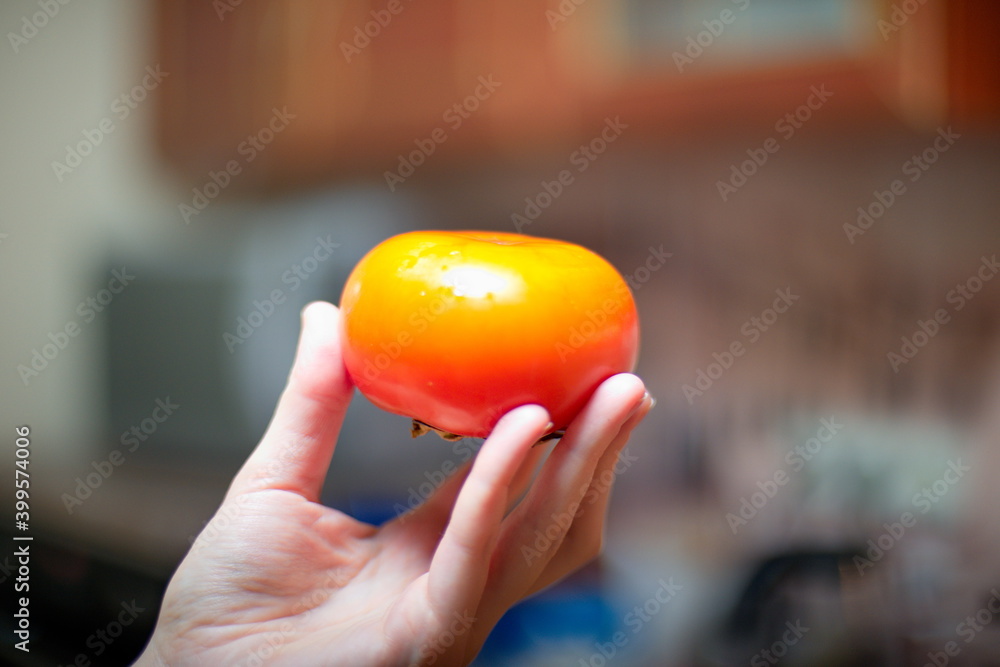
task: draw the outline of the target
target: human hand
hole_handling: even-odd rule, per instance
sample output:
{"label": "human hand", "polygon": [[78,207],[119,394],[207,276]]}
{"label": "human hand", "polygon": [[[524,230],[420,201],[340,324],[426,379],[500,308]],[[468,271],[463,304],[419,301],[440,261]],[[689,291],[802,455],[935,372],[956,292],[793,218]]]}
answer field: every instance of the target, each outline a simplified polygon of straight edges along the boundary
{"label": "human hand", "polygon": [[[533,447],[550,426],[547,412],[537,405],[522,406],[504,415],[475,458],[443,484],[421,507],[376,529],[317,502],[353,388],[341,359],[338,310],[329,303],[315,303],[303,310],[303,331],[289,380],[263,438],[234,479],[221,506],[179,566],[166,591],[154,635],[136,665],[464,665],[472,661],[500,617],[515,603],[569,574],[595,557],[600,551],[614,465],[631,432],[653,404],[638,377],[623,373],[604,381],[531,481],[546,447]],[[521,547],[534,544],[537,530],[554,537],[551,548],[526,558]]]}

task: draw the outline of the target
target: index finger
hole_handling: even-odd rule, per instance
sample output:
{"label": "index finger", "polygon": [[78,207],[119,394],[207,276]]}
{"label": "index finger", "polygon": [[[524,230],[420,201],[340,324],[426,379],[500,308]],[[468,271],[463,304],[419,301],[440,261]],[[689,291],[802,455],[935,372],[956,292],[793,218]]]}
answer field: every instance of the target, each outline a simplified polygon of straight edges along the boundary
{"label": "index finger", "polygon": [[504,416],[484,443],[456,500],[448,525],[431,562],[428,579],[428,594],[436,610],[442,612],[475,610],[487,581],[493,550],[499,536],[501,523],[506,511],[511,486],[523,460],[550,425],[548,413],[536,404],[517,408]]}

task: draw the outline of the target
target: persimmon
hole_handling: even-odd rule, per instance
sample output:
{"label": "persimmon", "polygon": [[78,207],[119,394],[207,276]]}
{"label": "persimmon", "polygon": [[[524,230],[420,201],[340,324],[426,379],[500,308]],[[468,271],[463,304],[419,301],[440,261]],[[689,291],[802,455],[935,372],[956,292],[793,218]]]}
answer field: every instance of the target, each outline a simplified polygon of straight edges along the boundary
{"label": "persimmon", "polygon": [[549,410],[554,434],[564,429],[603,380],[617,373],[632,371],[637,360],[640,327],[634,299],[623,277],[605,259],[585,248],[568,242],[509,233],[478,231],[417,231],[388,238],[363,257],[348,278],[341,298],[343,351],[346,368],[360,392],[382,409],[409,417],[446,435],[486,437],[502,414],[522,404],[538,404]]}

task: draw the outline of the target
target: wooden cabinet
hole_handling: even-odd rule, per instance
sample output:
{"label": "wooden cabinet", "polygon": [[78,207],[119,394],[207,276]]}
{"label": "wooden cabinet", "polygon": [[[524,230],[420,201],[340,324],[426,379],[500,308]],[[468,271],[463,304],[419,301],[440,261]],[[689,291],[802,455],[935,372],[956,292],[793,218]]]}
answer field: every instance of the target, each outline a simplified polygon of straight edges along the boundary
{"label": "wooden cabinet", "polygon": [[774,119],[800,105],[811,86],[825,84],[838,92],[838,117],[846,124],[900,118],[929,128],[956,117],[995,122],[1000,116],[996,31],[1000,24],[997,6],[984,0],[826,0],[809,3],[734,0],[706,3],[689,0],[506,0],[500,3],[451,0],[160,0],[158,7],[159,59],[168,75],[160,97],[159,144],[167,161],[195,186],[235,159],[239,172],[225,188],[234,192],[303,185],[333,178],[406,178],[408,164],[424,174],[523,159],[563,160],[576,145],[595,136],[606,116],[628,118],[631,136],[654,139],[713,132],[731,123]]}

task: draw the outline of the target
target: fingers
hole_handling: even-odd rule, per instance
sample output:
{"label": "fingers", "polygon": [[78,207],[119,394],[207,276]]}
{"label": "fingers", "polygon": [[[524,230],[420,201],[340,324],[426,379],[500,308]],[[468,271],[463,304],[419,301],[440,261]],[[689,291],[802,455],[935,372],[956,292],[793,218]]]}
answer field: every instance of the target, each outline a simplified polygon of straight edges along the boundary
{"label": "fingers", "polygon": [[484,605],[502,611],[528,593],[556,553],[580,509],[599,464],[633,414],[639,410],[645,398],[645,390],[641,380],[631,374],[620,374],[608,379],[597,390],[583,411],[569,427],[566,434],[549,457],[524,500],[513,510],[505,523],[496,552],[488,595],[491,599],[484,598]]}
{"label": "fingers", "polygon": [[[472,462],[468,462],[451,475],[427,500],[416,508],[394,519],[398,524],[421,523],[423,530],[435,529],[442,533],[447,524],[456,498],[471,469]],[[551,448],[548,442],[541,445],[533,446],[522,462],[510,485],[507,513],[516,504],[530,484],[539,462]]]}
{"label": "fingers", "polygon": [[428,581],[428,595],[434,608],[440,612],[473,612],[477,608],[489,573],[491,557],[507,507],[511,486],[521,465],[531,448],[544,433],[549,424],[548,413],[539,406],[529,405],[515,409],[502,418],[482,447],[458,495],[450,520],[431,562]]}
{"label": "fingers", "polygon": [[302,312],[302,330],[294,363],[287,383],[265,434],[232,483],[228,496],[265,488],[290,490],[314,501],[318,499],[353,389],[342,360],[340,341],[340,312],[332,303],[316,302],[307,306]]}
{"label": "fingers", "polygon": [[643,420],[655,403],[652,397],[647,396],[639,408],[626,422],[599,461],[590,485],[584,497],[581,507],[560,546],[526,595],[530,595],[545,588],[586,564],[600,553],[604,539],[604,531],[612,488],[619,474],[633,462],[625,448],[635,427]]}
{"label": "fingers", "polygon": [[473,466],[471,461],[464,464],[443,482],[428,499],[415,508],[396,517],[393,522],[400,525],[407,524],[421,524],[421,530],[435,530],[439,533],[443,532],[449,518],[456,499]]}
{"label": "fingers", "polygon": [[549,441],[541,443],[536,443],[525,458],[520,467],[511,485],[511,491],[507,508],[507,512],[511,511],[530,486],[539,467],[539,463],[551,450],[555,441]]}

